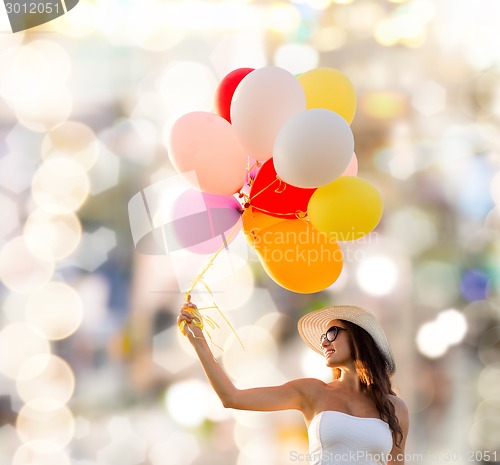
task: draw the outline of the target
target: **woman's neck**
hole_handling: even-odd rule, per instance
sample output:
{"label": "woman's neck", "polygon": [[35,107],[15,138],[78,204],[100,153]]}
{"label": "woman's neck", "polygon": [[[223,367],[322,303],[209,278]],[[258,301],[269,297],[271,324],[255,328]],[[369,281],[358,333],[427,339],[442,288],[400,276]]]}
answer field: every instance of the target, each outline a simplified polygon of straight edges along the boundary
{"label": "woman's neck", "polygon": [[340,369],[340,376],[336,377],[336,382],[341,383],[343,387],[347,390],[354,392],[360,392],[365,390],[365,386],[361,382],[357,373],[355,369],[344,368]]}

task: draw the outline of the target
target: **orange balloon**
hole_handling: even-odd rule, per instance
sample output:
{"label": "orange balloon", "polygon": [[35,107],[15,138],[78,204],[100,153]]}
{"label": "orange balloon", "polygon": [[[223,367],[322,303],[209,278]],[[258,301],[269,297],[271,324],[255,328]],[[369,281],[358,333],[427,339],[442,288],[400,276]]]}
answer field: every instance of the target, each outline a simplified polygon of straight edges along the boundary
{"label": "orange balloon", "polygon": [[254,244],[255,238],[262,230],[266,229],[275,224],[283,221],[283,219],[272,216],[265,214],[260,211],[255,209],[251,206],[246,208],[242,216],[243,230],[248,243],[253,246]]}
{"label": "orange balloon", "polygon": [[327,288],[337,280],[343,268],[343,254],[337,242],[332,236],[318,231],[308,223],[302,220],[285,220],[258,231],[253,238],[253,245],[266,272],[279,285],[291,291],[304,294],[318,292]]}

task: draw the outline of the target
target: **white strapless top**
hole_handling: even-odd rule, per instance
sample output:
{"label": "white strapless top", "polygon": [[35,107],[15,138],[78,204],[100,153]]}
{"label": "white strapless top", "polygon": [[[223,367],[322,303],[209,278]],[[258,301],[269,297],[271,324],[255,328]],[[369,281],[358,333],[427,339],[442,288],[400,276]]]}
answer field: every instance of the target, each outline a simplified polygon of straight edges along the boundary
{"label": "white strapless top", "polygon": [[327,410],[319,413],[312,419],[308,429],[310,460],[311,465],[380,465],[387,463],[393,443],[392,434],[388,424],[382,419],[358,417],[337,411]]}

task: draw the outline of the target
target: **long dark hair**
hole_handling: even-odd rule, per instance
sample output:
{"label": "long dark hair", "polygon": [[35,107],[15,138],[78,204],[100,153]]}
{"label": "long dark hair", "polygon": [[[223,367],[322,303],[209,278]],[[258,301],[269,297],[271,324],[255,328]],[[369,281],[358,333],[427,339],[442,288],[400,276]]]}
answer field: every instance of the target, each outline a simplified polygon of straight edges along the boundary
{"label": "long dark hair", "polygon": [[355,363],[356,371],[362,383],[374,402],[382,420],[387,422],[392,432],[394,442],[399,447],[403,437],[403,433],[397,417],[395,413],[395,408],[388,396],[395,395],[391,383],[387,368],[388,364],[385,355],[380,351],[373,338],[366,330],[355,324],[341,319],[348,329],[351,352]]}

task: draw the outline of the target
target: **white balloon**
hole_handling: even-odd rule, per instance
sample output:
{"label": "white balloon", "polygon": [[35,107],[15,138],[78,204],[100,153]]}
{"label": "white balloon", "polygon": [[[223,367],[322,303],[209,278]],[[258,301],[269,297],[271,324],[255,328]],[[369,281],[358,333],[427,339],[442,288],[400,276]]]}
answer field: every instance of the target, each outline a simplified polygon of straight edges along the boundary
{"label": "white balloon", "polygon": [[354,140],[351,128],[344,118],[332,111],[325,109],[310,109],[301,112],[289,119],[278,133],[274,146],[274,163],[277,174],[283,181],[296,187],[313,188],[328,184],[343,174],[352,159],[354,147]]}
{"label": "white balloon", "polygon": [[238,86],[233,96],[230,111],[232,125],[241,144],[246,150],[248,155],[257,160],[267,160],[273,156],[273,145],[277,134],[288,119],[306,108],[306,99],[304,91],[301,85],[294,75],[280,67],[265,67],[257,69],[245,76]]}

